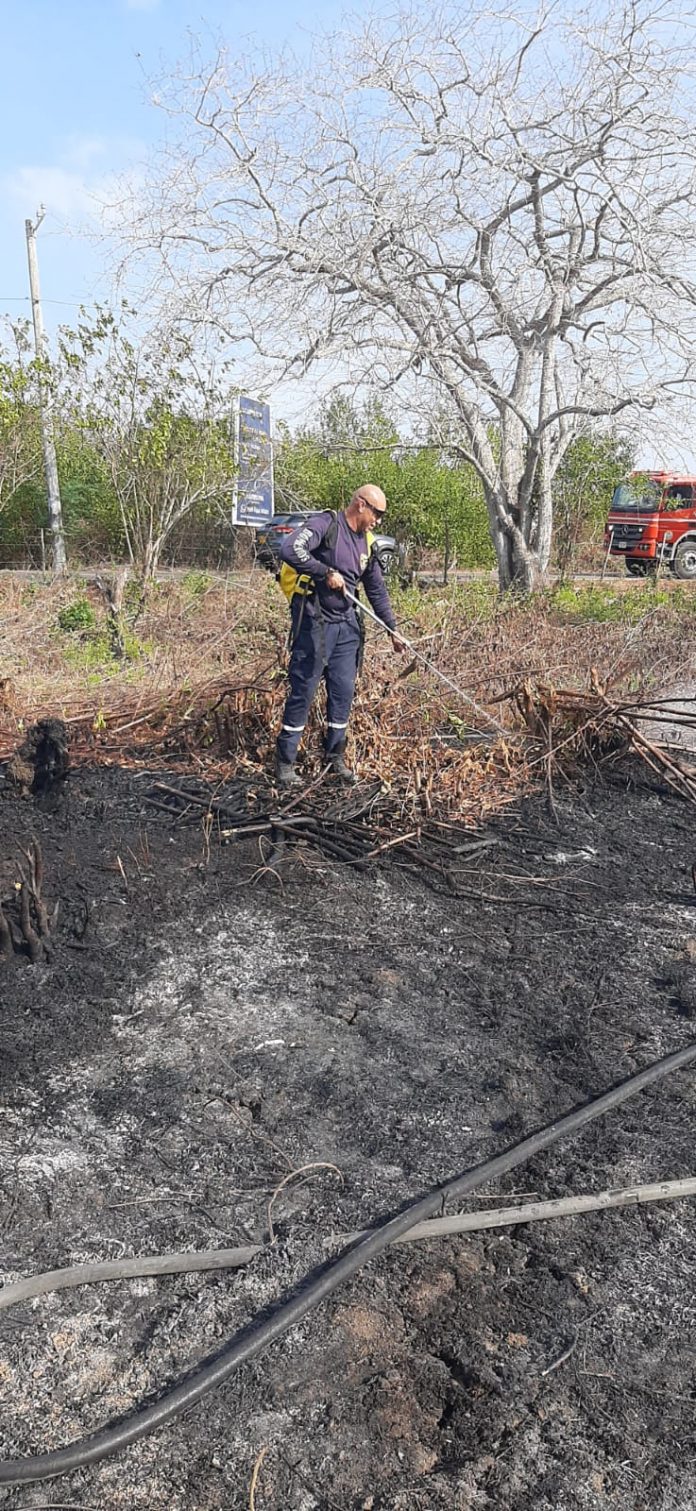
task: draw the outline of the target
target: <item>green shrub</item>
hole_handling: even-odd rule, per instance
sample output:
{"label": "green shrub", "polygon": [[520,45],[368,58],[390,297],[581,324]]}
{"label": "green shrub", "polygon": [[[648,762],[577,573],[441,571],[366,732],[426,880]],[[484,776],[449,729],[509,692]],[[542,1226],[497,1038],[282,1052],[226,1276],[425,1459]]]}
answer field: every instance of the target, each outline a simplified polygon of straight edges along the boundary
{"label": "green shrub", "polygon": [[671,606],[677,618],[690,618],[696,616],[696,591],[690,586],[688,587],[680,587],[673,589],[669,597]]}
{"label": "green shrub", "polygon": [[114,657],[112,644],[109,635],[103,631],[86,634],[79,642],[69,645],[64,652],[65,660],[77,671],[101,670],[102,674],[118,674],[126,665],[132,667],[146,658],[153,648],[152,643],[140,640],[134,635],[127,633],[124,638],[124,655],[122,660]]}
{"label": "green shrub", "polygon": [[211,586],[212,579],[209,573],[203,570],[191,569],[184,576],[181,584],[182,590],[186,595],[195,599],[202,598]]}
{"label": "green shrub", "polygon": [[76,599],[70,604],[61,609],[58,615],[58,625],[61,630],[68,633],[87,632],[94,630],[97,622],[94,610],[86,598],[82,597]]}

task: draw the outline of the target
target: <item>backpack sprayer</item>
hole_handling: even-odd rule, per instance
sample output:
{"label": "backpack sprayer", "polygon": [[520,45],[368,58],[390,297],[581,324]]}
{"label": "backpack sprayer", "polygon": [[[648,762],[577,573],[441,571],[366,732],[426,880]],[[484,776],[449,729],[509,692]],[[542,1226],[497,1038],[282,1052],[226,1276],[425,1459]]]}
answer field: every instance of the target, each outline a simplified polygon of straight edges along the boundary
{"label": "backpack sprayer", "polygon": [[[409,641],[399,630],[393,631],[379,617],[369,605],[363,603],[344,586],[344,595],[356,608],[358,612],[366,615],[376,623],[378,627],[390,635],[394,635],[412,654],[421,663],[490,725],[497,735],[507,736],[507,731],[490,715]],[[477,730],[471,732],[489,739],[493,738],[492,734]]]}

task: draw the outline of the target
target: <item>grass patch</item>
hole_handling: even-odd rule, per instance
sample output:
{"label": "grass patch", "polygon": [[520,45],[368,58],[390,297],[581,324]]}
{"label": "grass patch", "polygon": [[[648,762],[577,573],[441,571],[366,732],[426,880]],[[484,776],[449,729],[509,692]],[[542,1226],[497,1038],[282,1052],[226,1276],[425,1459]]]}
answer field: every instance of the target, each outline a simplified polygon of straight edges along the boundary
{"label": "grass patch", "polygon": [[128,663],[132,664],[144,661],[154,650],[152,643],[142,641],[135,635],[126,633],[124,637],[124,658],[116,658],[113,654],[110,638],[105,631],[99,630],[83,636],[78,643],[66,646],[63,651],[64,661],[77,672],[91,673],[97,669],[115,673]]}
{"label": "grass patch", "polygon": [[492,581],[479,580],[462,583],[455,583],[446,586],[430,584],[425,587],[415,583],[405,587],[389,586],[390,597],[397,621],[403,624],[413,623],[426,630],[437,630],[453,618],[465,621],[482,620],[489,622],[504,608],[506,600],[500,598],[497,587]]}
{"label": "grass patch", "polygon": [[664,610],[671,614],[681,607],[674,602],[678,595],[647,582],[638,586],[618,591],[607,585],[591,584],[584,586],[560,585],[551,590],[547,596],[550,611],[562,621],[586,624],[606,624],[635,625],[657,610]]}

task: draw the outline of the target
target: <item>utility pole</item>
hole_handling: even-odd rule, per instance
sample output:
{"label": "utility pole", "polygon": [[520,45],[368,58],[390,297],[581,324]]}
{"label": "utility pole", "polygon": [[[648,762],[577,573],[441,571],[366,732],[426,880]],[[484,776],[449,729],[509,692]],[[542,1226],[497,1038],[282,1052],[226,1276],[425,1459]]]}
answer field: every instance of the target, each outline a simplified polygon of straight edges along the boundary
{"label": "utility pole", "polygon": [[44,465],[48,499],[49,521],[52,539],[53,568],[56,575],[62,575],[66,568],[66,557],[60,493],[54,437],[51,396],[40,368],[49,355],[42,317],[36,235],[45,213],[43,206],[38,211],[35,224],[29,219],[25,220],[29,274],[36,357],[40,365],[39,378],[40,408]]}

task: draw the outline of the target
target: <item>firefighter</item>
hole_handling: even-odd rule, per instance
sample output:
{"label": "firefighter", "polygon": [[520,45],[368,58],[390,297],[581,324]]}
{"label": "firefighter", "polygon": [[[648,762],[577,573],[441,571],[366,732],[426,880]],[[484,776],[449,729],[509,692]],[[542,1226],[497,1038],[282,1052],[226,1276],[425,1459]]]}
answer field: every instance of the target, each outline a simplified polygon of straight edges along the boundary
{"label": "firefighter", "polygon": [[276,775],[279,786],[286,788],[302,784],[295,770],[295,760],[312,702],[323,675],[327,690],[326,758],[335,775],[348,784],[356,780],[345,761],[346,734],[361,652],[362,634],[354,605],[344,595],[345,588],[354,595],[362,582],[374,613],[392,630],[393,645],[401,652],[404,648],[396,634],[395,620],[380,564],[372,549],[372,532],[381,525],[388,504],[381,488],[368,483],[356,491],[342,514],[325,511],[313,515],[282,545],[280,581],[291,601],[293,638],[289,672],[290,688],[276,749]]}

